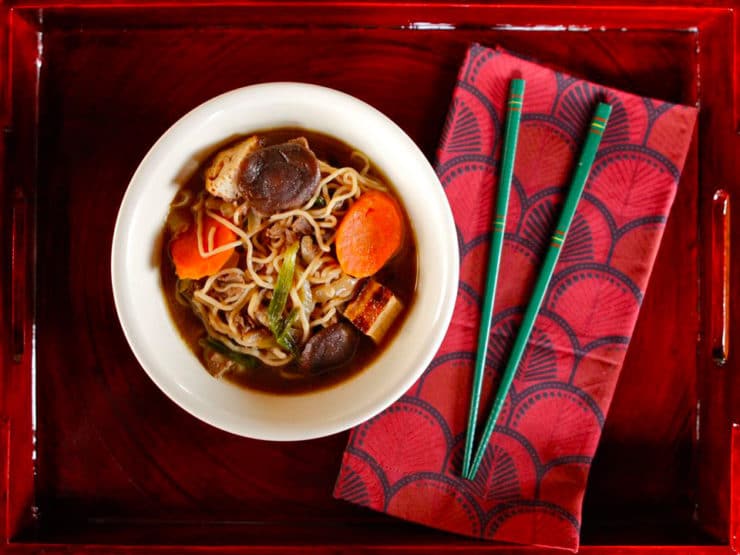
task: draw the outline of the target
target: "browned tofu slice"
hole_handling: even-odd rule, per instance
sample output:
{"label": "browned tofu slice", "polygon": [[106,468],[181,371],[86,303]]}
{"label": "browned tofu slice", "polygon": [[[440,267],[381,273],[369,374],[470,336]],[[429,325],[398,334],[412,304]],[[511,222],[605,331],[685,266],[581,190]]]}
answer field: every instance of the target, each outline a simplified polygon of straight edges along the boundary
{"label": "browned tofu slice", "polygon": [[262,147],[259,137],[255,135],[248,138],[227,149],[222,150],[218,153],[205,173],[205,182],[206,190],[213,195],[228,201],[237,200],[241,195],[237,187],[238,174],[241,163],[248,155]]}
{"label": "browned tofu slice", "polygon": [[344,316],[361,331],[378,344],[403,308],[402,304],[393,294],[390,290],[372,279],[367,279],[355,297],[347,306],[344,312]]}

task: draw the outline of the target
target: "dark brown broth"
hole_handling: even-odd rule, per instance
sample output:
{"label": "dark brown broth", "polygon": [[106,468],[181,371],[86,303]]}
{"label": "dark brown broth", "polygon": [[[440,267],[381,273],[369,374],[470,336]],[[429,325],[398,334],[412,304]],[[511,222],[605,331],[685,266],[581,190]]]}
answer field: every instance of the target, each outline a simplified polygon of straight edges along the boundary
{"label": "dark brown broth", "polygon": [[[401,249],[387,265],[374,276],[377,281],[389,288],[404,305],[403,310],[378,346],[371,339],[361,334],[361,340],[356,354],[349,363],[324,374],[297,379],[282,378],[278,370],[260,363],[254,368],[226,374],[228,379],[248,388],[279,394],[298,393],[325,388],[345,380],[367,367],[397,335],[415,298],[417,274],[417,251],[412,228],[404,209],[406,231]],[[199,340],[207,335],[203,326],[191,309],[178,303],[175,296],[176,278],[174,267],[169,256],[168,248],[170,237],[165,229],[161,269],[162,286],[170,313],[182,338],[206,367]],[[359,161],[351,158],[352,148],[337,139],[320,133],[297,128],[280,128],[254,133],[264,137],[268,145],[281,143],[293,138],[305,136],[317,157],[336,167],[350,166],[358,167]],[[203,170],[207,168],[216,152],[231,145],[222,145],[207,159],[183,187],[196,192],[204,189]],[[369,174],[393,188],[383,174],[372,165]],[[244,136],[233,141],[243,140]],[[401,205],[399,196],[395,194]]]}

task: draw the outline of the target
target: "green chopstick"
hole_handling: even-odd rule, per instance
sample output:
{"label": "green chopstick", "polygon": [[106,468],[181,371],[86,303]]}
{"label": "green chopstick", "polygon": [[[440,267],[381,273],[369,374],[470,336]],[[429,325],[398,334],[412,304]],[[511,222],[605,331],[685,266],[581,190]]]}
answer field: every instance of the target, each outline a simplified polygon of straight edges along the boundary
{"label": "green chopstick", "polygon": [[562,245],[573,219],[578,204],[586,183],[611,112],[611,105],[599,102],[595,112],[576,168],[549,248],[546,254],[529,303],[526,310],[507,364],[479,445],[469,471],[464,477],[469,480],[474,479],[486,451],[488,444],[530,337],[537,317],[560,254]]}
{"label": "green chopstick", "polygon": [[482,385],[485,373],[485,364],[491,325],[505,229],[521,116],[525,83],[524,79],[513,79],[510,83],[501,166],[494,223],[493,227],[484,297],[479,332],[466,437],[465,441],[462,477],[468,473],[471,460]]}

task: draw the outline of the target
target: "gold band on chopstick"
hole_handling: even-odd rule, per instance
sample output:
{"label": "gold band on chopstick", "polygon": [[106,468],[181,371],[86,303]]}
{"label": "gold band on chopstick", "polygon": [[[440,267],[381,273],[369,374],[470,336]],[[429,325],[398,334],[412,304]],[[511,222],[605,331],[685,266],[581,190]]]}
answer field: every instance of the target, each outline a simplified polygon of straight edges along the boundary
{"label": "gold band on chopstick", "polygon": [[551,242],[550,246],[556,248],[560,248],[564,241],[565,237],[565,233],[560,230],[556,230],[551,238]]}
{"label": "gold band on chopstick", "polygon": [[509,111],[521,111],[523,103],[523,95],[513,94],[509,98],[507,105]]}
{"label": "gold band on chopstick", "polygon": [[590,133],[600,136],[602,135],[605,129],[606,124],[606,120],[602,118],[596,117],[591,121]]}

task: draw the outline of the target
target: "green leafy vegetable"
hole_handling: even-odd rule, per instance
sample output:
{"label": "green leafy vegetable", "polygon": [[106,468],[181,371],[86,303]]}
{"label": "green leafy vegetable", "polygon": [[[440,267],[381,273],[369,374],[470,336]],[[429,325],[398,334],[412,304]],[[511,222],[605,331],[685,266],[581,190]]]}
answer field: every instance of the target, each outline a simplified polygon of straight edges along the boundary
{"label": "green leafy vegetable", "polygon": [[255,368],[258,362],[256,358],[245,354],[234,351],[215,339],[208,337],[199,341],[201,346],[209,348],[231,360],[247,368]]}
{"label": "green leafy vegetable", "polygon": [[299,243],[295,242],[287,249],[283,264],[279,271],[272,298],[268,308],[268,315],[269,327],[279,345],[294,353],[296,349],[295,341],[291,334],[291,328],[298,316],[298,309],[294,309],[288,317],[284,319],[283,315],[292,285],[295,272],[296,259]]}
{"label": "green leafy vegetable", "polygon": [[297,345],[295,339],[292,334],[292,328],[300,313],[298,308],[294,308],[286,319],[281,324],[280,328],[275,335],[277,343],[282,347],[296,355],[297,353]]}
{"label": "green leafy vegetable", "polygon": [[323,196],[319,195],[313,204],[312,203],[311,209],[324,208],[326,205],[326,200]]}

